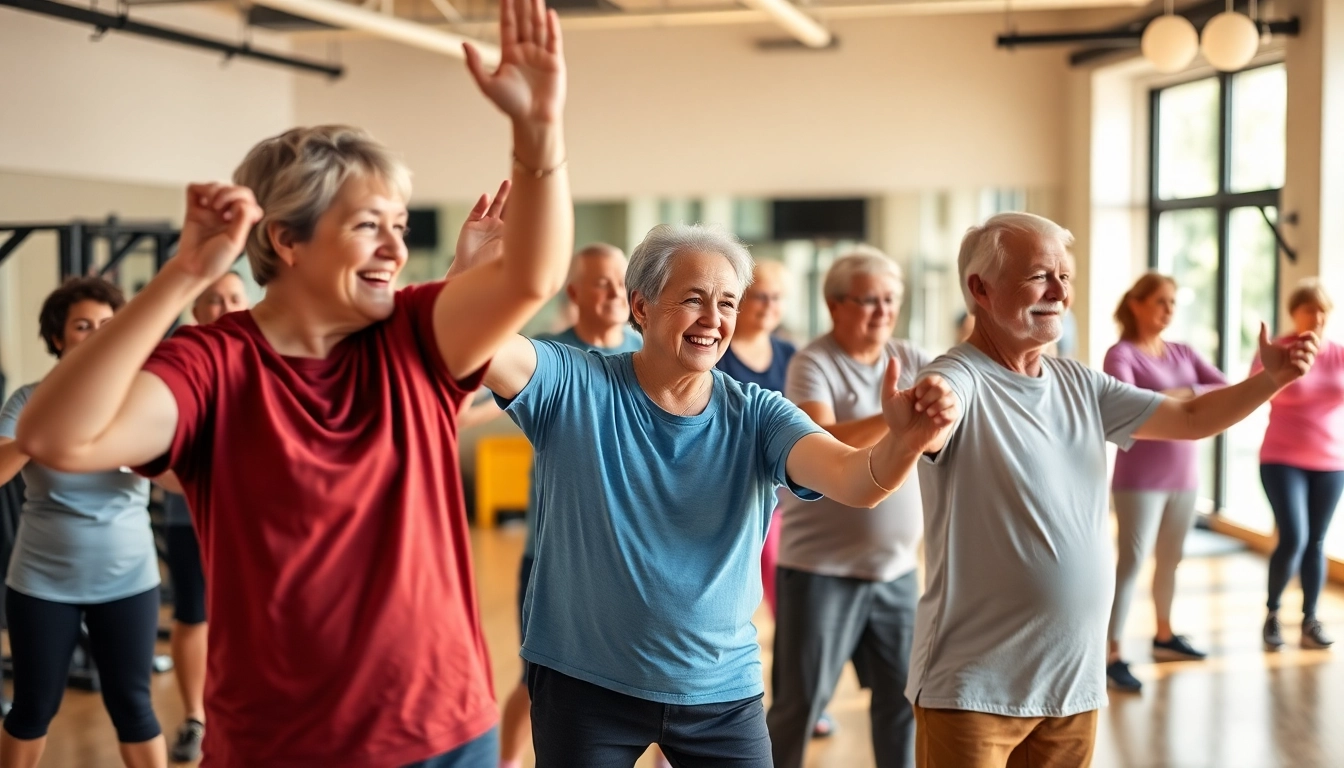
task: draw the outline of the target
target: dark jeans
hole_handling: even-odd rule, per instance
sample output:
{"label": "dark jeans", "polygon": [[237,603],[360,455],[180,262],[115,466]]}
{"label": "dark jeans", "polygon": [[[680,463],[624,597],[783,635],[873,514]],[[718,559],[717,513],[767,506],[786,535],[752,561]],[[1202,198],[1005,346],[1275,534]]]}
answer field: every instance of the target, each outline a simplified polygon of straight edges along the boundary
{"label": "dark jeans", "polygon": [[107,603],[91,604],[68,604],[44,600],[7,589],[6,607],[14,674],[14,706],[4,723],[4,729],[19,740],[32,740],[46,735],[49,724],[59,709],[67,683],[71,659],[80,637],[81,622],[87,626],[90,651],[99,673],[102,697],[121,743],[143,743],[162,733],[151,704],[150,688],[159,609],[159,590],[157,586],[143,593]]}
{"label": "dark jeans", "polygon": [[772,768],[771,754],[761,695],[730,702],[686,706],[659,703],[622,694],[566,675],[549,668],[530,663],[525,666],[532,705],[531,716],[537,768],[631,768],[652,742],[658,744],[673,768]]}
{"label": "dark jeans", "polygon": [[919,587],[915,572],[887,582],[821,575],[783,567],[777,569],[777,616],[772,673],[773,702],[767,720],[772,742],[775,768],[802,768],[806,749],[818,718],[830,700],[846,662],[852,661],[863,687],[871,689],[870,716],[873,747],[877,768],[912,768],[915,759],[914,712],[905,696]]}
{"label": "dark jeans", "polygon": [[1278,531],[1278,543],[1269,563],[1267,608],[1273,612],[1279,609],[1282,594],[1294,574],[1300,571],[1304,617],[1314,617],[1318,600],[1326,575],[1325,535],[1344,488],[1344,471],[1313,471],[1280,464],[1261,464],[1262,484],[1274,514]]}
{"label": "dark jeans", "polygon": [[499,757],[499,745],[498,728],[492,728],[486,733],[447,753],[422,761],[405,766],[404,768],[497,768]]}

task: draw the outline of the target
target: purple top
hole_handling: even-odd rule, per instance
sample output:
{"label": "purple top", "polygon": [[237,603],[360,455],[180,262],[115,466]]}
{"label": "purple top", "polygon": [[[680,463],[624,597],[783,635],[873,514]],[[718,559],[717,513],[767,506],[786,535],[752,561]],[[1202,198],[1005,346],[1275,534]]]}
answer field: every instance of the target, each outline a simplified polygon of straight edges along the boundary
{"label": "purple top", "polygon": [[[1156,358],[1144,352],[1130,342],[1122,340],[1108,350],[1104,362],[1104,371],[1117,379],[1148,390],[1159,391],[1182,388],[1193,388],[1197,395],[1207,388],[1226,386],[1226,381],[1221,372],[1184,344],[1167,342],[1162,357]],[[1117,454],[1112,485],[1112,490],[1192,490],[1198,487],[1197,454],[1196,444],[1191,441],[1138,440],[1129,450]]]}

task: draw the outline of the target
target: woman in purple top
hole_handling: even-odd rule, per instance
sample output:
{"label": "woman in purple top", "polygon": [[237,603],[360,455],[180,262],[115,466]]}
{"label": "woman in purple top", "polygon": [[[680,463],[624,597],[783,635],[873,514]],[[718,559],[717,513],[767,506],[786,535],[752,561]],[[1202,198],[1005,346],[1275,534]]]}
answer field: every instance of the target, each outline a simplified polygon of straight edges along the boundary
{"label": "woman in purple top", "polygon": [[[1205,654],[1193,648],[1184,637],[1172,633],[1170,615],[1175,588],[1175,573],[1181,559],[1184,540],[1194,518],[1198,483],[1196,443],[1187,441],[1140,441],[1128,451],[1117,454],[1112,489],[1118,525],[1118,558],[1115,595],[1109,624],[1108,682],[1114,688],[1136,692],[1142,687],[1121,656],[1120,643],[1138,572],[1150,551],[1156,551],[1153,591],[1157,622],[1152,655],[1157,659],[1203,659]],[[1114,316],[1121,329],[1121,340],[1107,351],[1103,370],[1122,381],[1176,398],[1192,398],[1207,388],[1226,385],[1223,375],[1186,345],[1164,341],[1161,336],[1173,318],[1177,288],[1173,279],[1153,272],[1143,275],[1121,299]]]}

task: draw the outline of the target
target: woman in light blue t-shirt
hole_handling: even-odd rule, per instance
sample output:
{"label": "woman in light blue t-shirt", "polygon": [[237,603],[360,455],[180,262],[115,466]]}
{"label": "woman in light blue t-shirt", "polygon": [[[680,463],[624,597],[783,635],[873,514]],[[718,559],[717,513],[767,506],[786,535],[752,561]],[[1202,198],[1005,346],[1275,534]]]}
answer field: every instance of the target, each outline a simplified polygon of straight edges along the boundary
{"label": "woman in light blue t-shirt", "polygon": [[736,238],[700,227],[663,225],[653,229],[631,256],[626,281],[634,323],[645,339],[641,352],[596,356],[553,342],[516,337],[498,350],[484,382],[533,443],[538,486],[536,564],[524,603],[526,676],[532,702],[533,739],[539,765],[631,765],[655,741],[673,764],[720,761],[744,768],[764,768],[773,762],[762,703],[763,679],[752,615],[761,600],[760,554],[779,486],[808,499],[824,494],[855,506],[872,506],[895,490],[955,416],[955,401],[940,380],[922,383],[918,389],[898,393],[893,365],[883,391],[889,435],[871,449],[854,449],[837,441],[780,394],[735,380],[714,368],[734,336],[739,302],[751,280],[752,260]]}
{"label": "woman in light blue t-shirt", "polygon": [[[19,452],[13,438],[19,418],[36,384],[19,388],[0,409],[0,484],[23,472],[26,496],[7,576],[6,610],[14,672],[14,704],[0,735],[0,756],[7,768],[29,768],[38,764],[45,746],[48,725],[59,709],[71,659],[83,624],[87,626],[90,650],[98,669],[103,696],[128,766],[166,766],[166,745],[150,703],[150,681],[159,610],[157,557],[147,510],[149,482],[127,470],[82,474],[64,473],[33,462]],[[100,278],[84,277],[70,280],[46,298],[38,321],[49,352],[60,358],[106,323],[125,302],[120,289]]]}

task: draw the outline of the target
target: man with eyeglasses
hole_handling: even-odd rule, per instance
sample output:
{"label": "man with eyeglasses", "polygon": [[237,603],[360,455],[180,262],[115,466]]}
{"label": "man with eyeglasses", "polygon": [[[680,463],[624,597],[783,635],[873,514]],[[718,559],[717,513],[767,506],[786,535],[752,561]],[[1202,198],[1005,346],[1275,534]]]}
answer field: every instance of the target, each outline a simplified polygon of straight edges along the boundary
{"label": "man with eyeglasses", "polygon": [[[776,586],[778,603],[772,679],[774,698],[768,717],[775,768],[801,768],[813,728],[832,695],[846,661],[853,661],[861,684],[873,692],[869,713],[877,768],[904,768],[914,763],[914,720],[912,707],[904,697],[919,589],[916,573],[917,551],[923,532],[921,496],[914,476],[874,509],[852,508],[827,498],[806,504],[785,502]],[[899,387],[907,387],[932,358],[909,342],[891,338],[904,291],[901,270],[890,258],[870,248],[837,259],[826,275],[823,290],[834,329],[797,353],[789,366],[784,394],[837,439],[859,449],[875,445],[888,431],[882,414],[881,389],[889,358],[900,363]]]}

